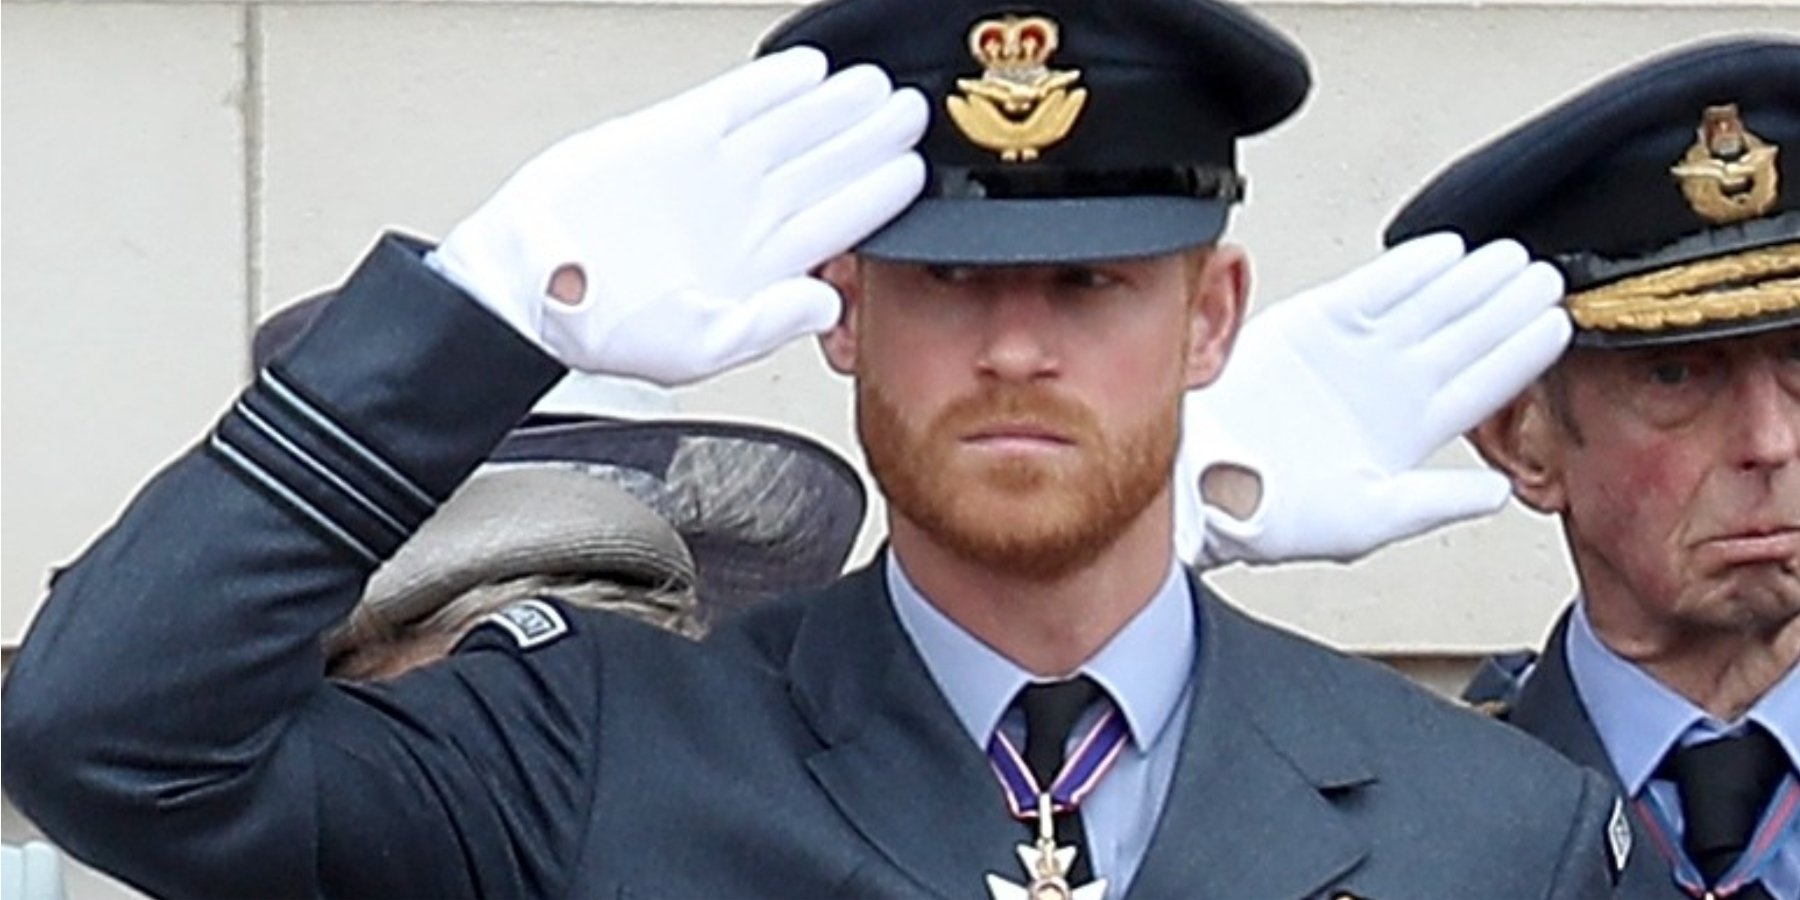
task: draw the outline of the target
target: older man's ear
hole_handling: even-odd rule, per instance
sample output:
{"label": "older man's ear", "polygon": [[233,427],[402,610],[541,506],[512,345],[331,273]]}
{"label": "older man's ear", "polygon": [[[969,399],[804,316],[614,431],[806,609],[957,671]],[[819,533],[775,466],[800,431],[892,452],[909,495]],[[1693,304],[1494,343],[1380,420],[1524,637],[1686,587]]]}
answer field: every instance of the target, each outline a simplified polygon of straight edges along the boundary
{"label": "older man's ear", "polygon": [[1539,380],[1466,435],[1483,459],[1510,479],[1515,496],[1532,509],[1545,513],[1561,513],[1567,508],[1567,496],[1563,483],[1564,457],[1572,435],[1558,419],[1545,383]]}

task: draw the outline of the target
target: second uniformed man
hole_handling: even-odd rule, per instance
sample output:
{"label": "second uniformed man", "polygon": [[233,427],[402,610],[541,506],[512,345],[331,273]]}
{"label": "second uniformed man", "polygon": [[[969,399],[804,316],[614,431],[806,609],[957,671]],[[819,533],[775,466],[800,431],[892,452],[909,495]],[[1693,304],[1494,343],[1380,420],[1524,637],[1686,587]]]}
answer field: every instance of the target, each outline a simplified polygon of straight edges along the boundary
{"label": "second uniformed man", "polygon": [[1510,720],[1576,760],[1611,774],[1629,802],[1638,836],[1621,890],[1629,897],[1800,897],[1800,436],[1800,201],[1800,41],[1755,36],[1684,47],[1620,72],[1462,159],[1430,184],[1396,217],[1389,240],[1452,227],[1474,240],[1514,237],[1564,270],[1577,331],[1574,346],[1539,383],[1473,434],[1482,455],[1511,476],[1519,499],[1560,519],[1581,589],[1513,702]]}

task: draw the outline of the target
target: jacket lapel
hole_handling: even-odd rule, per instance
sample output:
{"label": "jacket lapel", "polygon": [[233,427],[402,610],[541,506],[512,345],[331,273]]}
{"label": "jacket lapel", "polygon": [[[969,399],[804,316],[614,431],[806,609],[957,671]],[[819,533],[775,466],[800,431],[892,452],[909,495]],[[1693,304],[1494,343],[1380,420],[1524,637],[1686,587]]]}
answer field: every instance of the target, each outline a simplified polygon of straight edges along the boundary
{"label": "jacket lapel", "polygon": [[1270,634],[1192,582],[1199,604],[1201,653],[1181,754],[1162,818],[1129,895],[1136,897],[1189,896],[1292,898],[1313,894],[1364,859],[1369,849],[1320,792],[1350,789],[1376,779],[1359,739],[1336,724],[1342,710],[1321,709],[1320,694],[1295,690],[1303,673],[1283,664]]}
{"label": "jacket lapel", "polygon": [[1570,613],[1566,610],[1555,627],[1547,645],[1520,691],[1508,717],[1510,722],[1548,744],[1573,761],[1607,775],[1616,788],[1620,787],[1609,757],[1576,692],[1567,664],[1565,651]]}
{"label": "jacket lapel", "polygon": [[984,754],[965,733],[894,617],[879,564],[849,575],[809,607],[798,628],[788,666],[793,699],[825,747],[807,761],[811,773],[850,823],[895,866],[939,896],[960,898],[985,894],[983,874],[994,871],[1015,882],[1021,871],[1013,847],[1025,837],[1025,829],[1006,813],[1003,796]]}
{"label": "jacket lapel", "polygon": [[[1563,613],[1512,707],[1508,721],[1552,747],[1571,760],[1605,775],[1619,794],[1631,802],[1573,683],[1565,652],[1572,609]],[[1632,848],[1619,883],[1620,896],[1654,898],[1683,898],[1687,897],[1675,883],[1670,866],[1651,841],[1634,805],[1628,817],[1633,833]]]}

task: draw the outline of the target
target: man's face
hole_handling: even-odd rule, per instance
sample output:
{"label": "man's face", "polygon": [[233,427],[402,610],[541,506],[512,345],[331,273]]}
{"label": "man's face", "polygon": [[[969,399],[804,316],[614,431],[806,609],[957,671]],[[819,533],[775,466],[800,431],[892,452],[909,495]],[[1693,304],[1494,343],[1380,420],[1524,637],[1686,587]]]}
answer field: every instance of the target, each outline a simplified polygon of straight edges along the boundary
{"label": "man's face", "polygon": [[825,341],[832,365],[856,376],[858,431],[872,471],[899,525],[914,527],[957,555],[1003,573],[1047,580],[1076,569],[1100,554],[1165,495],[1178,438],[1180,394],[1213,378],[1229,347],[1241,304],[1243,257],[1233,250],[1117,262],[1063,266],[982,267],[909,265],[845,259],[830,273],[847,297],[846,323]]}
{"label": "man's face", "polygon": [[1555,421],[1547,424],[1546,480],[1540,506],[1562,512],[1594,620],[1625,655],[1654,656],[1724,632],[1773,631],[1800,616],[1800,328],[1755,336],[1639,350],[1575,350],[1540,394]]}

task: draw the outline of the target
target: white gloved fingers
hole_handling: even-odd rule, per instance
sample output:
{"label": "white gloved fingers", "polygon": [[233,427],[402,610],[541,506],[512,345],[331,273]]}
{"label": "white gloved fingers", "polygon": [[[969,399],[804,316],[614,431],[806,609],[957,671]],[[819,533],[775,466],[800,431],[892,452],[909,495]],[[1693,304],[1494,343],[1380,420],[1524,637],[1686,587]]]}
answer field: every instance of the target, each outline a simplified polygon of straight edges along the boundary
{"label": "white gloved fingers", "polygon": [[1548,263],[1536,262],[1529,265],[1460,318],[1447,322],[1423,339],[1411,352],[1436,384],[1448,382],[1461,371],[1487,356],[1516,333],[1533,323],[1544,312],[1555,307],[1563,295],[1564,282],[1559,272]]}
{"label": "white gloved fingers", "polygon": [[831,328],[838,320],[841,300],[829,285],[811,278],[797,278],[775,283],[747,298],[709,296],[689,289],[664,298],[656,307],[636,310],[623,326],[641,329],[654,321],[660,332],[679,343],[679,353],[655,346],[656,341],[634,341],[627,345],[595,337],[593,320],[555,313],[546,318],[546,336],[554,347],[564,343],[600,346],[602,365],[670,387],[690,383],[765,356],[794,339]]}
{"label": "white gloved fingers", "polygon": [[1543,310],[1526,326],[1516,331],[1492,351],[1465,366],[1462,371],[1442,385],[1430,400],[1426,413],[1426,422],[1435,426],[1445,441],[1474,427],[1523,391],[1560,357],[1572,337],[1573,326],[1567,314],[1559,306]]}
{"label": "white gloved fingers", "polygon": [[[1556,356],[1569,335],[1566,316],[1552,305],[1560,289],[1553,272],[1527,270],[1530,262],[1521,246],[1505,241],[1463,256],[1461,238],[1443,233],[1400,245],[1366,266],[1251,318],[1223,376],[1211,389],[1189,395],[1179,470],[1176,510],[1204,526],[1204,560],[1270,562],[1288,559],[1353,560],[1390,542],[1492,512],[1505,502],[1507,480],[1487,470],[1419,470],[1421,460],[1502,404]],[[1262,476],[1262,504],[1243,521],[1207,506],[1192,480],[1213,460],[1232,460]],[[1234,458],[1190,430],[1210,413],[1212,432],[1230,435],[1240,446]],[[1191,533],[1179,544],[1184,555],[1194,551]]]}
{"label": "white gloved fingers", "polygon": [[1378,522],[1385,531],[1381,544],[1414,536],[1452,523],[1489,515],[1503,506],[1510,495],[1510,482],[1498,473],[1484,469],[1455,468],[1451,469],[1421,469],[1400,473],[1375,486],[1370,501],[1386,510]]}
{"label": "white gloved fingers", "polygon": [[[911,202],[923,184],[923,162],[907,146],[923,130],[916,97],[896,103],[887,75],[861,66],[827,79],[826,57],[815,49],[797,49],[759,59],[675,98],[577,134],[535,157],[451,233],[432,260],[440,270],[570,367],[679,384],[706,377],[836,323],[841,302],[830,286],[797,276],[865,237]],[[547,296],[553,273],[564,265],[579,267],[586,283],[577,303],[564,303]],[[770,184],[772,170],[783,170],[785,183]],[[786,165],[803,156],[813,162],[789,170]]]}
{"label": "white gloved fingers", "polygon": [[826,330],[837,322],[841,300],[829,285],[809,278],[795,278],[774,284],[746,298],[711,296],[687,289],[607,315],[603,308],[591,311],[552,303],[545,305],[544,342],[558,358],[586,371],[625,374],[671,387],[690,383],[764,356],[797,337]]}
{"label": "white gloved fingers", "polygon": [[726,135],[720,145],[721,157],[739,162],[756,172],[770,172],[881,111],[894,91],[886,73],[872,65],[858,65],[832,75],[818,86],[740,123]]}
{"label": "white gloved fingers", "polygon": [[924,161],[916,152],[908,152],[887,161],[822,200],[779,223],[759,247],[753,270],[763,277],[773,279],[797,275],[849,249],[902,212],[922,191],[925,177]]}
{"label": "white gloved fingers", "polygon": [[919,141],[928,122],[928,105],[917,90],[903,89],[892,94],[878,111],[770,172],[764,180],[764,194],[786,207],[787,215],[816,203],[852,183],[878,164],[906,153]]}
{"label": "white gloved fingers", "polygon": [[1448,270],[1464,256],[1464,244],[1460,236],[1447,232],[1440,232],[1407,241],[1385,252],[1373,260],[1323,286],[1307,292],[1300,297],[1322,296],[1335,318],[1347,321],[1381,318],[1395,305]]}
{"label": "white gloved fingers", "polygon": [[1523,247],[1512,240],[1496,240],[1472,251],[1456,264],[1395,309],[1385,327],[1401,346],[1418,344],[1472,310],[1481,308],[1496,291],[1509,283],[1530,264],[1531,259]]}
{"label": "white gloved fingers", "polygon": [[776,282],[745,299],[728,301],[730,309],[708,321],[706,329],[694,338],[701,356],[713,362],[716,371],[722,371],[765,356],[795,339],[825,331],[834,326],[840,318],[841,297],[828,283],[809,277],[797,277]]}
{"label": "white gloved fingers", "polygon": [[686,118],[701,126],[703,134],[716,139],[774,108],[819,86],[826,78],[829,66],[825,54],[817,48],[800,46],[762,57],[735,68],[650,109]]}

